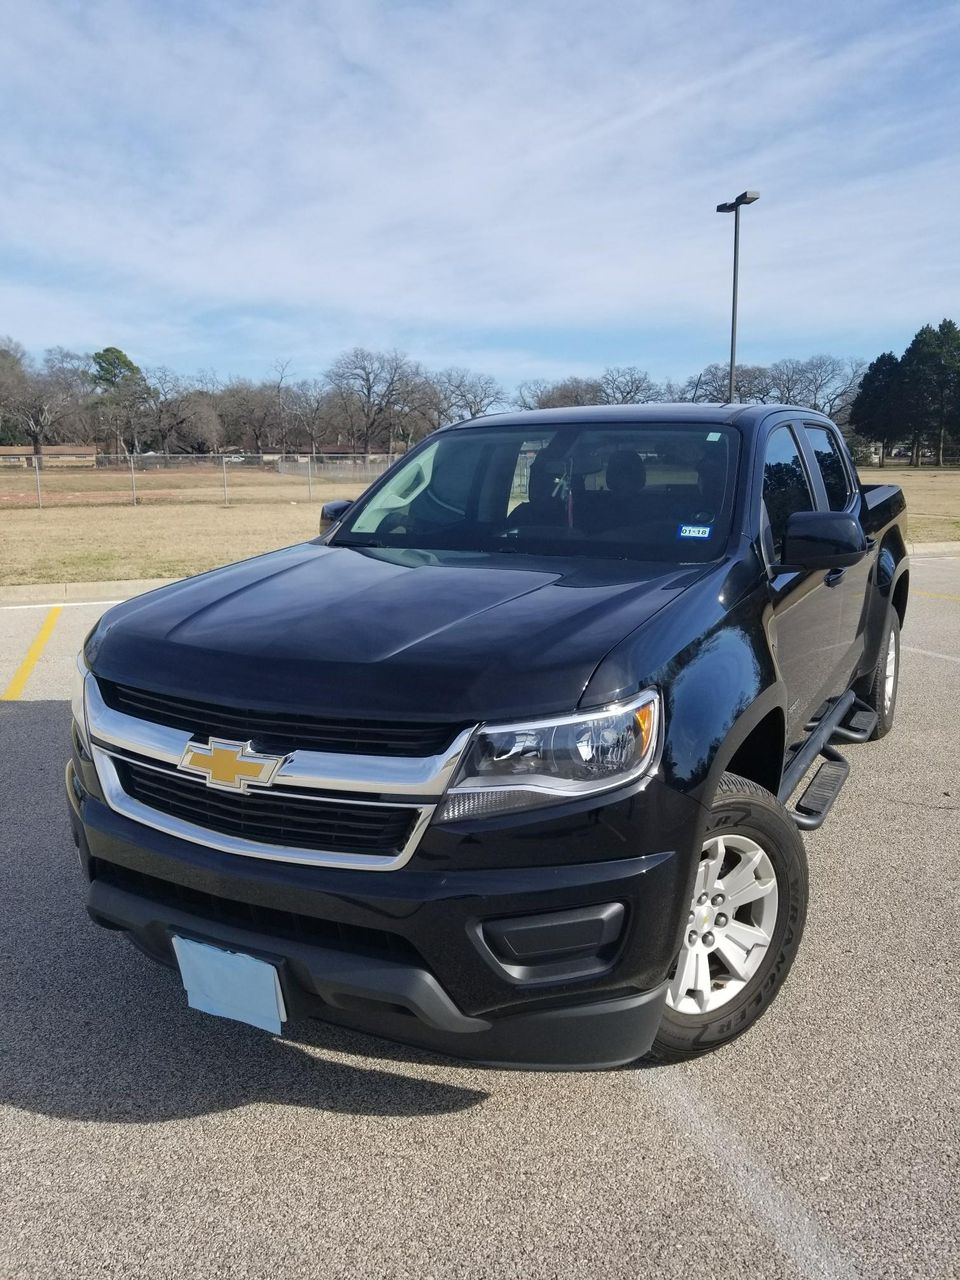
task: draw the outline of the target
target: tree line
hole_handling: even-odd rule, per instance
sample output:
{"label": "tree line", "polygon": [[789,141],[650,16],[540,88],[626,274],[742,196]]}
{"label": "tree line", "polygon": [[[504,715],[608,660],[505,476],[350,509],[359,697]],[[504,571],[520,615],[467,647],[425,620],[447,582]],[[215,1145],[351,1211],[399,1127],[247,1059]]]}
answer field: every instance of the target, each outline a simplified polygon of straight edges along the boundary
{"label": "tree line", "polygon": [[[339,355],[321,377],[297,380],[290,376],[290,361],[277,362],[270,376],[259,381],[239,378],[221,381],[209,373],[186,379],[166,367],[140,368],[121,348],[108,347],[88,355],[55,346],[34,360],[16,340],[0,338],[0,443],[31,445],[36,453],[47,443],[93,444],[102,452],[124,455],[147,452],[204,453],[228,451],[296,453],[395,453],[449,423],[503,409],[665,402],[724,402],[728,393],[728,366],[715,362],[684,381],[657,383],[638,366],[609,367],[597,376],[523,382],[510,393],[491,376],[455,366],[433,372],[399,352],[355,348]],[[863,441],[910,442],[918,465],[926,448],[935,447],[941,460],[946,449],[960,444],[960,329],[945,319],[937,329],[925,325],[900,359],[886,352],[871,363],[826,355],[779,360],[768,366],[739,365],[734,374],[738,401],[795,404],[823,412]]]}
{"label": "tree line", "polygon": [[850,428],[862,436],[881,445],[880,466],[892,445],[909,441],[911,465],[919,466],[925,450],[932,452],[937,463],[942,466],[948,450],[960,448],[960,328],[951,320],[945,319],[935,328],[931,325],[922,326],[899,359],[892,351],[882,353],[866,369],[850,409]]}

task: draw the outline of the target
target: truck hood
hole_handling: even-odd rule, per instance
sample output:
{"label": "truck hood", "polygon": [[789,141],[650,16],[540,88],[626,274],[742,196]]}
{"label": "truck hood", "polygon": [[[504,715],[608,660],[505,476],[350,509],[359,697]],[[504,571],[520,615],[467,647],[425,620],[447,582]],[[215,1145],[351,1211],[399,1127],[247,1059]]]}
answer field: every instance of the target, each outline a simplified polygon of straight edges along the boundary
{"label": "truck hood", "polygon": [[465,722],[569,711],[576,707],[595,667],[609,650],[703,575],[705,567],[569,558],[344,548],[309,542],[223,568],[138,597],[109,611],[88,641],[85,656],[98,677],[163,693],[244,708],[363,718],[440,719]]}

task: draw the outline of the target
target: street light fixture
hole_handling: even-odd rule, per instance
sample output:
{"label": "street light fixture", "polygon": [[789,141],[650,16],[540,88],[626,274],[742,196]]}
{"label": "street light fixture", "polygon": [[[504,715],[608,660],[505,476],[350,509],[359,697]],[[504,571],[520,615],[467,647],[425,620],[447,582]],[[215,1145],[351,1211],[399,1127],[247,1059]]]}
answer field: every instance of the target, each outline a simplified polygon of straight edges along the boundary
{"label": "street light fixture", "polygon": [[734,248],[731,341],[728,400],[732,403],[734,399],[738,289],[740,206],[751,204],[759,198],[759,193],[754,191],[744,191],[731,202],[719,204],[715,210],[719,213],[734,213]]}

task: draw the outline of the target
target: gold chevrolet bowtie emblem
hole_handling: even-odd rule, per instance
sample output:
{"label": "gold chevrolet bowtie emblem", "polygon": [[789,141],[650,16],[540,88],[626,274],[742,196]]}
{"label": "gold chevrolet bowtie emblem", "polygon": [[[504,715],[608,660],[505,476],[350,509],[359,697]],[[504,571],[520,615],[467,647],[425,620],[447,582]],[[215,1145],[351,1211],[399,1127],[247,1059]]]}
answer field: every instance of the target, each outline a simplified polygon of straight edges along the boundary
{"label": "gold chevrolet bowtie emblem", "polygon": [[182,771],[202,776],[208,786],[229,791],[246,793],[252,783],[268,787],[287,757],[264,755],[253,751],[250,743],[240,743],[211,738],[207,745],[192,742],[184,749],[178,767]]}

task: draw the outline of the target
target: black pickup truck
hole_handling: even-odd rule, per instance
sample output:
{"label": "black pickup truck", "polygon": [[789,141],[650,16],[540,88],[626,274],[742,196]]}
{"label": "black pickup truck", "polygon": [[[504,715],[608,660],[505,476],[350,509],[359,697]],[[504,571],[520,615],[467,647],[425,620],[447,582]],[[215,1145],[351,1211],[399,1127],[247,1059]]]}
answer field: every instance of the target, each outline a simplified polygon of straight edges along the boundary
{"label": "black pickup truck", "polygon": [[93,920],[127,934],[151,958],[179,968],[191,1006],[279,1032],[286,1018],[308,1015],[476,1061],[522,1066],[595,1067],[700,1054],[741,1034],[770,1004],[793,963],[804,925],[809,887],[801,831],[821,824],[849,771],[836,745],[883,736],[893,721],[909,577],[903,495],[894,485],[862,486],[840,434],[828,419],[802,408],[681,404],[567,409],[491,416],[439,431],[406,455],[354,503],[329,504],[327,530],[318,539],[201,575],[111,608],[88,637],[78,661],[67,793]]}

